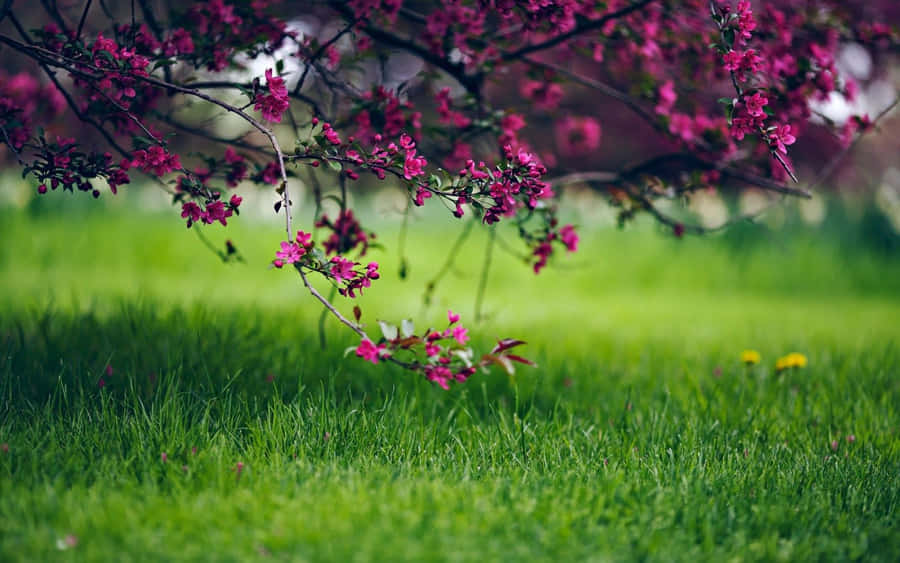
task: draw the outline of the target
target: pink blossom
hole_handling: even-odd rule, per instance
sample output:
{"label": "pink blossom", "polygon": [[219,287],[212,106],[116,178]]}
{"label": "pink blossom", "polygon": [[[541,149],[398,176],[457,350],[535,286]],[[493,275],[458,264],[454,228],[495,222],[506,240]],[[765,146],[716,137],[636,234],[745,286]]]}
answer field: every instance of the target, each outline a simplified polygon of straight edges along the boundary
{"label": "pink blossom", "polygon": [[455,314],[452,310],[448,310],[448,320],[451,325],[454,324],[460,320],[460,316],[459,314]]}
{"label": "pink blossom", "polygon": [[145,172],[152,173],[158,176],[162,176],[176,169],[181,169],[181,163],[178,155],[168,153],[166,149],[158,145],[154,145],[148,148],[135,151],[133,155],[134,157],[130,164]]}
{"label": "pink blossom", "polygon": [[329,271],[337,283],[347,280],[348,281],[353,279],[357,275],[353,269],[356,263],[338,256],[333,256],[331,260],[332,265]]}
{"label": "pink blossom", "polygon": [[182,209],[181,218],[188,218],[188,227],[190,227],[192,223],[199,221],[203,214],[202,209],[194,202],[189,201],[182,204]]}
{"label": "pink blossom", "polygon": [[743,57],[741,53],[731,50],[724,54],[723,58],[725,65],[726,70],[733,72],[738,71],[740,68],[741,62]]}
{"label": "pink blossom", "polygon": [[296,243],[305,248],[313,247],[312,235],[303,231],[297,231],[296,238]]}
{"label": "pink blossom", "polygon": [[282,260],[282,265],[285,263],[289,264],[299,262],[301,258],[305,253],[305,249],[296,243],[288,242],[280,242],[281,250],[276,252],[276,257]]}
{"label": "pink blossom", "polygon": [[381,344],[377,346],[370,340],[364,337],[356,349],[356,355],[374,364],[377,364],[381,358],[389,356],[389,352],[385,350],[385,345]]}
{"label": "pink blossom", "polygon": [[765,113],[762,108],[768,104],[768,100],[766,96],[760,92],[756,92],[751,96],[743,98],[748,114],[755,117],[764,117]]}
{"label": "pink blossom", "polygon": [[464,345],[469,340],[468,331],[467,329],[460,325],[458,325],[453,327],[452,332],[453,337],[460,345]]}
{"label": "pink blossom", "polygon": [[183,55],[192,54],[195,48],[191,35],[184,29],[178,28],[173,31],[169,39],[169,43],[174,53]]}
{"label": "pink blossom", "polygon": [[449,382],[453,375],[451,370],[444,366],[429,366],[425,368],[425,376],[428,380],[436,383],[445,390],[449,390]]}
{"label": "pink blossom", "polygon": [[532,255],[539,257],[533,267],[535,274],[539,274],[542,269],[547,265],[549,257],[553,251],[552,245],[547,240],[537,245]]}
{"label": "pink blossom", "polygon": [[326,122],[323,126],[323,134],[328,141],[333,145],[338,146],[342,144],[342,140],[336,131]]}
{"label": "pink blossom", "polygon": [[570,223],[560,229],[559,236],[569,252],[576,252],[579,241],[579,237],[575,231],[574,227]]}
{"label": "pink blossom", "polygon": [[536,106],[540,108],[548,111],[556,108],[563,97],[564,93],[561,85],[554,82],[530,80],[525,80],[522,84],[520,90],[521,94],[526,98],[534,101]]}
{"label": "pink blossom", "polygon": [[238,153],[230,146],[225,149],[224,158],[225,162],[229,164],[234,164],[239,163],[244,161],[244,157]]}
{"label": "pink blossom", "polygon": [[677,100],[677,95],[674,88],[674,82],[670,80],[664,83],[659,89],[658,96],[658,102],[655,108],[656,113],[665,115],[669,113]]}
{"label": "pink blossom", "polygon": [[253,110],[260,111],[266,120],[275,123],[281,123],[282,115],[288,109],[289,105],[288,91],[282,78],[273,75],[272,69],[266,69],[265,74],[268,88],[271,93],[257,96]]}
{"label": "pink blossom", "polygon": [[426,189],[422,186],[417,186],[416,194],[414,198],[414,202],[416,206],[420,206],[424,205],[424,200],[432,197],[432,193]]}
{"label": "pink blossom", "polygon": [[427,160],[424,157],[416,156],[416,150],[409,150],[406,154],[404,165],[404,178],[410,180],[416,177],[424,175],[424,168],[427,164]]}
{"label": "pink blossom", "polygon": [[225,206],[225,204],[221,201],[215,201],[207,204],[205,213],[202,218],[205,223],[211,224],[218,220],[223,226],[227,225],[227,218],[233,215],[233,211]]}
{"label": "pink blossom", "polygon": [[596,150],[600,144],[601,128],[598,121],[590,117],[567,117],[557,121],[556,132],[556,142],[561,154],[575,156],[586,155]]}
{"label": "pink blossom", "polygon": [[277,162],[269,162],[261,173],[261,179],[266,183],[273,185],[278,185],[281,181],[281,171]]}
{"label": "pink blossom", "polygon": [[774,146],[777,150],[783,154],[787,154],[787,150],[786,145],[795,144],[796,138],[791,132],[791,125],[785,124],[783,125],[777,125],[774,130],[773,130],[768,133],[770,145]]}
{"label": "pink blossom", "polygon": [[440,355],[441,347],[437,344],[430,341],[425,343],[425,352],[428,357],[434,357]]}
{"label": "pink blossom", "polygon": [[739,39],[744,42],[748,41],[751,37],[751,32],[756,29],[756,24],[751,7],[750,2],[746,0],[740,0],[737,4],[736,12],[739,14],[737,25]]}

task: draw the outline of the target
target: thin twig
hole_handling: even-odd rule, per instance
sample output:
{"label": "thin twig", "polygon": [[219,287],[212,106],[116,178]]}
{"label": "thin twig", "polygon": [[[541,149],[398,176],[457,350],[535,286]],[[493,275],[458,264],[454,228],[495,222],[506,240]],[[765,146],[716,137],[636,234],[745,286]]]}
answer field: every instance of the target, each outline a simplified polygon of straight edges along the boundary
{"label": "thin twig", "polygon": [[[320,346],[322,350],[325,350],[327,346],[327,339],[325,329],[325,323],[328,317],[329,309],[323,308],[318,321],[318,329],[320,341]],[[328,299],[329,301],[333,300],[338,289],[333,285],[330,291]]]}
{"label": "thin twig", "polygon": [[871,123],[867,129],[859,132],[850,144],[845,147],[837,154],[830,159],[807,187],[808,190],[812,191],[828,178],[842,161],[847,157],[858,144],[865,135],[867,131],[875,129],[877,123],[897,107],[900,102],[900,96],[897,96],[893,101],[879,113]]}
{"label": "thin twig", "polygon": [[342,29],[334,36],[320,47],[312,56],[308,62],[304,65],[304,69],[294,89],[294,94],[299,94],[304,84],[310,69],[315,61],[319,59],[324,54],[326,50],[341,38],[345,34],[353,28],[360,21],[357,19],[353,19],[349,24]]}
{"label": "thin twig", "polygon": [[92,0],[87,0],[80,19],[77,29],[75,39],[76,41],[80,39],[84,25],[86,21],[90,8],[92,4]]}
{"label": "thin twig", "polygon": [[22,158],[19,150],[15,148],[7,132],[5,127],[0,126],[0,132],[3,132],[4,141],[6,144],[14,154],[19,165],[25,166],[26,164]]}
{"label": "thin twig", "polygon": [[366,332],[358,325],[352,322],[345,317],[334,307],[332,303],[318,292],[310,283],[302,266],[297,265],[296,268],[299,273],[303,283],[309,292],[341,322],[363,338],[368,338]]}
{"label": "thin twig", "polygon": [[447,254],[447,258],[442,266],[435,276],[426,284],[426,288],[423,297],[423,316],[424,314],[424,308],[430,305],[432,296],[438,283],[447,273],[453,265],[464,243],[470,234],[473,226],[477,221],[473,219],[466,222],[464,229],[460,234]]}
{"label": "thin twig", "polygon": [[483,320],[482,309],[483,301],[486,291],[489,274],[492,263],[493,249],[495,242],[496,232],[496,228],[489,229],[489,238],[485,253],[485,258],[483,264],[476,295],[475,308],[475,322]]}

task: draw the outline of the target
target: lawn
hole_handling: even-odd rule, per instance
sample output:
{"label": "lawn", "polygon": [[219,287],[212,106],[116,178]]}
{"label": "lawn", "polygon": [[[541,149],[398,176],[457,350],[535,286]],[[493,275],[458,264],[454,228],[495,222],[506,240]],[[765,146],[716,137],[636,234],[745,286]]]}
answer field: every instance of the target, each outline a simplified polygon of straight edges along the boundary
{"label": "lawn", "polygon": [[[825,229],[741,227],[723,236],[678,240],[644,223],[620,231],[604,225],[585,229],[582,250],[536,278],[513,256],[498,249],[485,297],[486,320],[472,324],[484,235],[475,235],[458,266],[441,281],[428,308],[421,301],[425,283],[440,266],[454,227],[449,218],[414,220],[407,248],[411,275],[401,282],[395,253],[374,251],[386,274],[360,301],[365,322],[414,316],[419,324],[445,322],[446,309],[460,310],[482,348],[498,337],[522,337],[539,368],[479,375],[447,392],[392,367],[373,366],[343,352],[355,339],[328,321],[328,348],[319,347],[318,309],[292,274],[266,268],[280,237],[278,225],[243,218],[227,228],[247,262],[223,265],[174,214],[139,211],[132,203],[106,207],[32,205],[0,211],[0,561],[252,560],[333,561],[403,560],[608,561],[900,560],[900,260]],[[791,351],[808,356],[808,367],[775,373],[774,360]],[[742,349],[758,349],[763,362],[750,368],[739,363]],[[395,248],[397,230],[385,225],[381,242]],[[223,243],[225,230],[208,229],[213,244]]]}

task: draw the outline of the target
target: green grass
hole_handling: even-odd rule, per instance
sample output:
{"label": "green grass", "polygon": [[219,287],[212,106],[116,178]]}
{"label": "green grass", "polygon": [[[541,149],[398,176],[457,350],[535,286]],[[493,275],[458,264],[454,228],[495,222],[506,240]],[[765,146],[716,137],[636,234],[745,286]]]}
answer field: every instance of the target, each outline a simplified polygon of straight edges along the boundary
{"label": "green grass", "polygon": [[[893,256],[837,243],[815,231],[732,233],[717,238],[674,240],[642,225],[624,232],[587,228],[582,251],[536,279],[514,258],[499,251],[485,300],[488,320],[473,329],[477,346],[489,346],[495,336],[523,337],[540,368],[477,376],[447,393],[392,367],[372,366],[342,353],[354,340],[329,322],[327,350],[318,348],[318,310],[290,273],[265,268],[280,237],[277,226],[240,220],[227,230],[247,258],[247,264],[223,265],[169,214],[54,209],[33,205],[28,212],[0,210],[0,436],[9,449],[0,453],[0,561],[255,560],[452,560],[555,561],[900,560],[900,350],[900,262]],[[386,274],[361,301],[365,321],[414,315],[419,323],[439,323],[450,306],[470,320],[482,251],[473,240],[465,259],[438,287],[432,307],[422,307],[422,289],[443,258],[452,223],[434,219],[414,223],[409,247],[410,279],[398,282],[396,256],[375,253]],[[793,350],[809,356],[809,368],[776,375],[771,367],[778,356]],[[737,359],[744,347],[760,350],[764,363],[747,370]],[[382,243],[393,248],[397,234],[386,227]],[[225,235],[219,228],[209,230],[217,245]]]}

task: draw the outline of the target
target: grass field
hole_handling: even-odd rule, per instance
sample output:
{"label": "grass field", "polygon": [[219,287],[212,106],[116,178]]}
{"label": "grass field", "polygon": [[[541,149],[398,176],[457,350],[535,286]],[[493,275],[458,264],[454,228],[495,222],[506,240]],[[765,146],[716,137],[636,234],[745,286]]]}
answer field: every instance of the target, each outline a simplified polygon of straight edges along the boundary
{"label": "grass field", "polygon": [[[900,260],[812,230],[732,232],[723,237],[675,240],[644,224],[625,231],[586,228],[582,251],[536,278],[513,257],[498,251],[484,302],[487,319],[476,330],[476,344],[488,347],[497,336],[523,337],[539,368],[477,376],[448,393],[392,367],[372,366],[342,352],[355,341],[329,322],[327,350],[318,346],[318,310],[293,275],[265,267],[280,237],[278,226],[241,220],[228,229],[248,263],[223,265],[169,214],[34,207],[0,212],[0,445],[0,561],[254,560],[645,561],[900,560]],[[451,222],[433,220],[414,223],[408,248],[411,278],[398,282],[396,256],[376,253],[387,275],[361,300],[365,322],[414,316],[420,324],[439,323],[451,307],[470,321],[482,254],[474,240],[465,261],[439,284],[432,307],[422,307],[422,288],[443,258]],[[774,360],[791,351],[808,356],[808,367],[776,375]],[[738,361],[745,348],[758,349],[764,361],[748,369]],[[382,242],[393,247],[397,235],[388,229]],[[209,230],[218,245],[223,231]]]}

